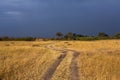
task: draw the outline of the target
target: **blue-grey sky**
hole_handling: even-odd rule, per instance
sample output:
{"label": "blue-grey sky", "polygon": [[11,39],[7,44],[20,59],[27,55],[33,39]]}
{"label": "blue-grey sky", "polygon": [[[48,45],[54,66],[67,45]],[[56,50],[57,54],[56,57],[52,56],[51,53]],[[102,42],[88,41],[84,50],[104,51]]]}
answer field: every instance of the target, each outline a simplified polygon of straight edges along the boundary
{"label": "blue-grey sky", "polygon": [[93,35],[99,32],[105,32],[109,34],[113,34],[117,32],[120,32],[120,0],[0,0],[0,36],[19,36],[17,37],[26,36],[45,37],[54,36],[55,33],[59,31],[64,32],[62,33],[70,32],[74,32],[89,35]]}

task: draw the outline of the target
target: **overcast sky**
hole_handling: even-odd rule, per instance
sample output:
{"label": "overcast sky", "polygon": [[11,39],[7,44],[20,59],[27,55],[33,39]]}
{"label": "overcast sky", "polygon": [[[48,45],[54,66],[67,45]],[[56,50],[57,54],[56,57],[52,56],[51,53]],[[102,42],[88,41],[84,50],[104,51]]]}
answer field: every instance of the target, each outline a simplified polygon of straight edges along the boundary
{"label": "overcast sky", "polygon": [[93,35],[99,32],[105,32],[109,34],[113,34],[117,32],[120,32],[120,0],[0,0],[0,36],[21,36],[34,36],[45,37],[54,36],[55,33],[59,31],[64,32],[62,33],[70,32],[74,32],[89,35]]}

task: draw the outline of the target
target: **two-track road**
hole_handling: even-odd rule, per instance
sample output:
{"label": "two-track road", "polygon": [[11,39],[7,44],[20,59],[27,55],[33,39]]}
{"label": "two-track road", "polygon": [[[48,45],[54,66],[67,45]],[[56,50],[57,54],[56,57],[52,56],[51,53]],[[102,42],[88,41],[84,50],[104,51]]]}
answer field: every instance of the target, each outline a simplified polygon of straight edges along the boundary
{"label": "two-track road", "polygon": [[80,72],[78,70],[77,59],[80,53],[74,50],[64,49],[66,48],[62,49],[64,48],[57,48],[54,43],[52,43],[45,46],[45,47],[49,49],[55,50],[56,51],[60,51],[62,53],[55,61],[48,69],[43,77],[44,80],[52,80],[50,79],[54,76],[53,75],[57,68],[63,60],[68,54],[68,52],[71,52],[73,56],[71,60],[70,69],[70,80],[80,80],[80,77],[78,72]]}

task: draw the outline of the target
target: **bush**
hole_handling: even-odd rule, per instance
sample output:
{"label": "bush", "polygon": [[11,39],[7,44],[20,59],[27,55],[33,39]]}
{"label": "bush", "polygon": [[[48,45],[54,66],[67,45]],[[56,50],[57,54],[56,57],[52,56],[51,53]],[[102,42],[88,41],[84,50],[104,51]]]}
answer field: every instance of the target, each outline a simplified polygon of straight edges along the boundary
{"label": "bush", "polygon": [[36,38],[30,37],[17,38],[8,37],[4,36],[6,37],[2,37],[1,36],[0,41],[35,41]]}
{"label": "bush", "polygon": [[97,37],[78,37],[77,40],[85,41],[89,41],[98,40],[100,39]]}
{"label": "bush", "polygon": [[101,38],[108,37],[109,37],[109,35],[103,32],[99,32],[98,35],[98,37],[103,37]]}
{"label": "bush", "polygon": [[120,39],[120,33],[116,33],[114,36],[115,38]]}

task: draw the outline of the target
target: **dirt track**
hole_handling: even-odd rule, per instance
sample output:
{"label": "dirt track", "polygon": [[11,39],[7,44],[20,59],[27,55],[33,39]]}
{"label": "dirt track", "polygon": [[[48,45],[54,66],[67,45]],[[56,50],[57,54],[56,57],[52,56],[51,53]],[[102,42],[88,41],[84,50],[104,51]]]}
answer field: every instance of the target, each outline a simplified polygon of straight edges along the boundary
{"label": "dirt track", "polygon": [[74,52],[73,57],[71,63],[71,68],[70,66],[71,72],[71,80],[80,80],[79,77],[78,71],[77,60],[76,60],[79,55],[80,54],[74,51],[72,52]]}
{"label": "dirt track", "polygon": [[55,47],[55,45],[54,44],[50,44],[44,47],[54,50],[59,51],[62,53],[57,59],[58,60],[54,60],[56,61],[52,64],[53,65],[49,67],[51,68],[48,68],[47,72],[45,73],[47,74],[45,74],[43,79],[46,80],[51,80],[52,77],[57,68],[60,64],[64,58],[65,58],[69,51],[70,52],[73,54],[73,57],[71,61],[70,70],[70,76],[71,80],[80,80],[80,77],[78,73],[77,59],[78,55],[79,57],[79,52],[72,50],[67,49],[63,49]]}
{"label": "dirt track", "polygon": [[45,80],[49,80],[53,77],[52,76],[57,68],[64,58],[65,58],[66,54],[61,54],[63,55],[60,55],[50,68],[48,70],[45,75],[43,79]]}

